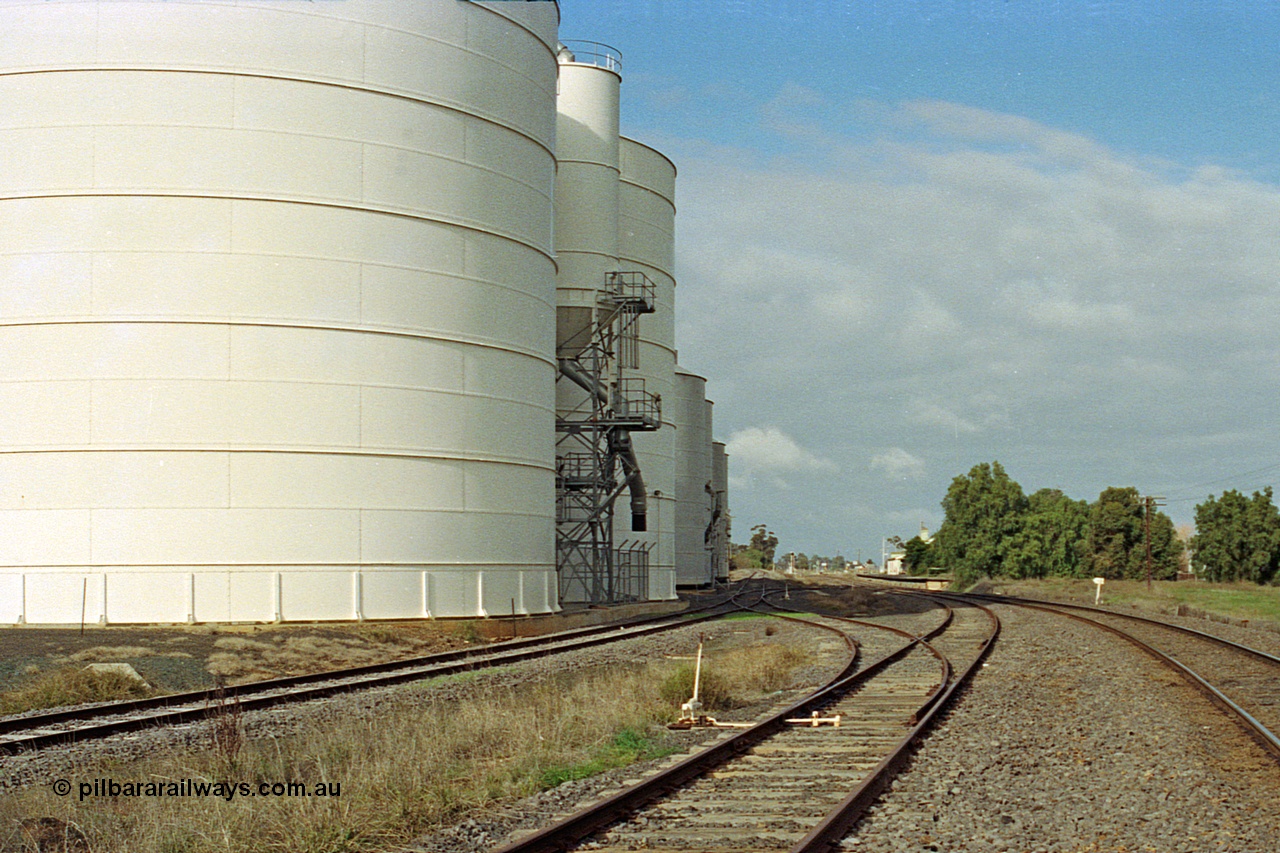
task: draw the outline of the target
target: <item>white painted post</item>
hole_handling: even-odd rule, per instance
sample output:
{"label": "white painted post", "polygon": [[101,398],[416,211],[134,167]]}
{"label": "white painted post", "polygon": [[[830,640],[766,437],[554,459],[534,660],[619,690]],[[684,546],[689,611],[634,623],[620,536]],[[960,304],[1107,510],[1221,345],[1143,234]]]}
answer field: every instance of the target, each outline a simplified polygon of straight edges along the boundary
{"label": "white painted post", "polygon": [[282,577],[280,572],[275,572],[273,580],[273,621],[278,623],[282,621]]}
{"label": "white painted post", "polygon": [[1097,606],[1100,602],[1101,591],[1106,579],[1102,577],[1094,577],[1092,582],[1096,585],[1095,600],[1095,606]]}

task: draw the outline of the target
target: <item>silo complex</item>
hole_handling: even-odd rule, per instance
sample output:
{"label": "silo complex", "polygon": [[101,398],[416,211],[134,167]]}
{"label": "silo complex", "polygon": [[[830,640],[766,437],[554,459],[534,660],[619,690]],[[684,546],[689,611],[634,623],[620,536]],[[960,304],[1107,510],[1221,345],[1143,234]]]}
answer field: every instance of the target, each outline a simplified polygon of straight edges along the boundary
{"label": "silo complex", "polygon": [[710,551],[707,546],[707,533],[711,518],[712,458],[711,435],[711,407],[705,396],[706,379],[677,366],[675,370],[675,385],[670,417],[675,429],[675,471],[676,507],[675,535],[677,583],[682,586],[707,586],[713,581]]}
{"label": "silo complex", "polygon": [[152,622],[358,619],[547,612],[557,606],[554,546],[555,270],[552,242],[558,11],[553,3],[383,2],[0,2],[0,349],[0,622]]}
{"label": "silo complex", "polygon": [[[569,42],[561,49],[557,131],[556,227],[557,277],[557,545],[561,600],[593,604],[671,598],[675,595],[669,537],[663,538],[663,488],[674,484],[669,444],[654,386],[670,387],[672,356],[663,375],[663,352],[672,352],[674,168],[662,155],[618,135],[621,56],[610,47],[590,42]],[[667,320],[655,322],[661,292],[665,292]]]}

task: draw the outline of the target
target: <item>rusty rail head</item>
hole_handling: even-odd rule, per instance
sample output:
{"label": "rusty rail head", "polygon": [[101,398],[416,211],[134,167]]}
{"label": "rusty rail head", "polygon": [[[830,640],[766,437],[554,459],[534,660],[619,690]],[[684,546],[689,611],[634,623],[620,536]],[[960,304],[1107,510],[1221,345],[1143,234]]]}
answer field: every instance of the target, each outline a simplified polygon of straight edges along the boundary
{"label": "rusty rail head", "polygon": [[991,624],[991,632],[984,640],[979,655],[953,680],[941,691],[933,694],[918,722],[889,754],[874,768],[869,776],[856,788],[811,831],[790,849],[789,853],[828,853],[839,848],[840,842],[856,824],[888,785],[907,764],[917,744],[932,726],[936,718],[953,700],[958,689],[969,681],[992,650],[1000,630],[1000,620],[988,607],[973,604],[986,614]]}
{"label": "rusty rail head", "polygon": [[[785,726],[785,720],[819,705],[871,678],[919,645],[927,647],[942,663],[942,685],[948,684],[951,664],[924,638],[937,636],[951,624],[954,614],[948,606],[944,621],[923,637],[896,628],[844,617],[824,617],[899,634],[907,641],[902,647],[855,672],[857,653],[842,673],[822,688],[748,729],[743,730],[649,778],[611,796],[594,807],[568,816],[553,824],[497,849],[492,853],[561,853],[575,846],[588,836],[628,816],[649,803],[682,786],[768,737]],[[976,661],[962,677],[941,690],[935,689],[916,713],[919,722],[895,750],[895,754],[884,760],[873,775],[883,777],[879,785],[864,783],[839,810],[821,823],[831,832],[839,832],[842,818],[860,802],[853,798],[861,791],[866,804],[852,817],[853,823],[909,757],[909,747],[931,723],[935,715],[950,700],[956,688],[978,666]],[[984,645],[979,661],[988,653],[1000,622],[988,609],[979,607],[994,621],[995,629]],[[835,629],[795,617],[771,614],[777,617]],[[848,634],[838,631],[850,642]]]}
{"label": "rusty rail head", "polygon": [[[806,711],[886,666],[890,661],[886,658],[861,671],[855,672],[859,662],[858,644],[847,634],[831,627],[799,618],[770,614],[780,618],[812,625],[841,635],[851,650],[850,658],[842,671],[819,690],[779,711],[748,729],[744,729],[656,774],[609,797],[590,809],[575,813],[518,840],[496,849],[493,853],[560,853],[571,848],[588,836],[631,814],[669,792],[677,789],[765,739],[786,726],[786,719]],[[903,654],[919,640],[913,638],[898,654]]]}
{"label": "rusty rail head", "polygon": [[1164,665],[1178,673],[1203,693],[1217,706],[1240,723],[1247,733],[1275,759],[1280,760],[1280,737],[1203,677],[1178,660],[1125,631],[1067,610],[1083,610],[1157,625],[1278,663],[1280,659],[1272,655],[1207,633],[1138,616],[1078,605],[1067,605],[1011,597],[999,603],[1043,611],[1073,619],[1108,632],[1129,642]]}

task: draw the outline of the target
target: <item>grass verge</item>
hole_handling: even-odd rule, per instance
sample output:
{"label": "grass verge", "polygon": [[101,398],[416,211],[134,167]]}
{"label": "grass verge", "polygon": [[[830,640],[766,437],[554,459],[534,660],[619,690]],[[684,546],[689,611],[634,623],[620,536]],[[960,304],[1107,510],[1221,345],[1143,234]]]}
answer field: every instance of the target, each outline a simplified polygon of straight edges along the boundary
{"label": "grass verge", "polygon": [[[1128,606],[1135,605],[1141,608],[1170,612],[1183,605],[1233,618],[1280,623],[1280,587],[1264,586],[1242,583],[1212,583],[1200,581],[1155,581],[1149,591],[1144,580],[1110,580],[1103,586],[1102,599],[1104,604]],[[991,581],[992,588],[998,592],[1029,597],[1054,598],[1092,603],[1094,596],[1094,586],[1090,579],[1055,578],[1036,581]]]}
{"label": "grass verge", "polygon": [[[67,776],[73,787],[68,797],[43,787],[11,792],[0,802],[0,848],[4,848],[4,828],[51,816],[83,833],[95,853],[159,851],[163,853],[351,853],[399,848],[421,835],[495,803],[674,751],[673,741],[661,724],[675,717],[678,706],[661,698],[660,686],[681,663],[669,662],[568,674],[539,685],[512,686],[507,676],[482,676],[453,690],[466,698],[450,700],[408,692],[358,718],[331,719],[289,737],[240,737],[232,730],[243,725],[233,707],[205,726],[206,750],[157,754],[143,761],[79,767]],[[710,646],[704,664],[727,675],[732,702],[743,702],[790,680],[793,668],[809,661],[807,653],[771,650],[785,645],[785,631],[766,637],[763,623],[743,648],[722,652]],[[163,790],[166,785],[222,783],[222,795],[81,796],[82,786],[98,778],[132,783],[140,790]],[[260,787],[291,783],[324,796],[263,796]]]}
{"label": "grass verge", "polygon": [[597,748],[588,760],[569,765],[544,769],[539,781],[541,789],[550,789],[566,782],[590,777],[609,770],[630,765],[636,762],[664,757],[678,750],[650,732],[626,726],[607,743]]}

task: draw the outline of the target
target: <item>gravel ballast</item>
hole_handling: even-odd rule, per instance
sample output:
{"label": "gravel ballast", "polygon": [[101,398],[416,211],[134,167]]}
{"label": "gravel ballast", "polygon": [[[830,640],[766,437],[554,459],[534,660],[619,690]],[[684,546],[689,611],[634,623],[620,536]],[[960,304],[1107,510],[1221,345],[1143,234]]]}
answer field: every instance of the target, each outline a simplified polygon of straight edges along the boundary
{"label": "gravel ballast", "polygon": [[[999,605],[1004,631],[985,667],[918,751],[911,765],[844,842],[845,850],[891,853],[1147,853],[1272,853],[1280,848],[1280,767],[1199,693],[1122,640],[1062,617]],[[491,684],[534,683],[571,671],[623,665],[640,660],[690,654],[700,632],[721,639],[757,633],[762,624],[729,620],[507,668],[463,682],[443,681],[424,687],[377,690],[244,717],[249,737],[278,737],[343,716],[371,717],[391,706],[428,699],[462,701]],[[523,801],[489,808],[406,848],[448,853],[494,849],[516,830],[539,826],[677,756],[566,784]],[[96,760],[121,761],[160,749],[203,747],[209,736],[205,725],[142,733],[118,740],[4,760],[0,787],[47,784],[53,776],[86,772]],[[1213,630],[1261,649],[1276,637],[1254,629],[1214,625]],[[829,653],[802,675],[803,681],[820,684],[839,655]],[[895,620],[918,631],[937,620],[936,614],[920,612]],[[795,631],[795,639],[809,644],[832,642],[808,630]],[[715,733],[679,734],[685,749]],[[766,708],[743,708],[733,717],[751,718]],[[1179,620],[1205,631],[1203,620]]]}
{"label": "gravel ballast", "polygon": [[845,849],[881,853],[912,851],[1086,853],[1151,851],[1155,853],[1269,853],[1280,846],[1280,769],[1234,723],[1228,723],[1205,698],[1124,641],[1064,618],[1001,606],[1004,631],[989,662],[945,720],[924,743],[911,766],[844,842]]}

